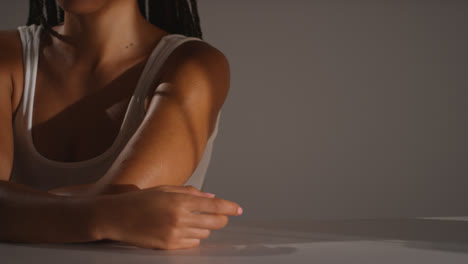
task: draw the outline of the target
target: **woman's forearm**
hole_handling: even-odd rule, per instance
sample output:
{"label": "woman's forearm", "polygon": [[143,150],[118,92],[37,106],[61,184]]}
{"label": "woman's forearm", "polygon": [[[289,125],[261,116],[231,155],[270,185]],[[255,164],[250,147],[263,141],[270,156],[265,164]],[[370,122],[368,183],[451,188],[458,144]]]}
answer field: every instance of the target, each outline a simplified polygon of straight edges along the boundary
{"label": "woman's forearm", "polygon": [[35,190],[25,186],[6,181],[0,181],[0,242],[60,243],[86,242],[104,239],[126,242],[140,247],[166,249],[192,248],[200,244],[200,239],[205,239],[210,235],[210,231],[220,229],[228,223],[228,215],[236,216],[242,213],[238,204],[204,193],[191,186],[159,186],[138,191],[131,191],[113,195],[94,195],[62,196]]}
{"label": "woman's forearm", "polygon": [[98,197],[71,197],[59,196],[37,190],[21,185],[5,181],[0,181],[0,241],[14,242],[49,243],[84,242],[99,240],[101,239],[97,216],[98,207],[96,209]]}
{"label": "woman's forearm", "polygon": [[98,187],[96,183],[90,184],[85,184],[64,186],[62,187],[49,190],[48,192],[52,194],[67,196],[86,196],[107,195],[124,193],[132,191],[142,190],[135,185],[125,184],[126,185],[120,184],[109,184],[102,187]]}

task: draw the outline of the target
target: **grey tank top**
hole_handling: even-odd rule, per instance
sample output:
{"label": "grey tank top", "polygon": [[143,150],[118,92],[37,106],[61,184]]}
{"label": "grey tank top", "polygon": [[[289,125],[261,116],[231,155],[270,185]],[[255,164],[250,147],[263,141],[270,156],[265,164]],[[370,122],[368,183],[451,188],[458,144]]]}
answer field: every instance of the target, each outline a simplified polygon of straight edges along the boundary
{"label": "grey tank top", "polygon": [[[38,63],[39,48],[42,26],[33,25],[18,27],[22,44],[24,72],[24,85],[22,98],[13,122],[14,140],[14,160],[11,181],[42,190],[47,190],[68,185],[85,184],[94,182],[105,174],[145,117],[144,100],[149,89],[154,89],[151,84],[162,65],[175,48],[186,41],[202,41],[201,39],[177,34],[166,35],[156,46],[148,59],[129,103],[119,132],[113,144],[103,154],[87,160],[75,162],[62,162],[49,159],[39,153],[33,143],[31,130],[36,79]],[[213,143],[217,135],[221,111],[219,111],[215,127],[209,138],[200,162],[185,185],[192,185],[198,189],[202,189],[208,167],[211,159]]]}

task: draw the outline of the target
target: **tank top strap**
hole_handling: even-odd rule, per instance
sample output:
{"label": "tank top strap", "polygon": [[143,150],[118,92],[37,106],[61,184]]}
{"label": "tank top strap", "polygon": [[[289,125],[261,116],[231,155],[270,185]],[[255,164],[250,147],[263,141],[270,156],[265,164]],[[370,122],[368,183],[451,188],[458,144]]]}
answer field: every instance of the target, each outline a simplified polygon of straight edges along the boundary
{"label": "tank top strap", "polygon": [[32,112],[32,90],[35,87],[39,54],[39,49],[42,26],[33,24],[29,26],[21,26],[17,28],[21,39],[23,58],[23,67],[24,79],[22,101],[15,118],[16,123],[19,123],[29,130],[32,125],[27,123]]}

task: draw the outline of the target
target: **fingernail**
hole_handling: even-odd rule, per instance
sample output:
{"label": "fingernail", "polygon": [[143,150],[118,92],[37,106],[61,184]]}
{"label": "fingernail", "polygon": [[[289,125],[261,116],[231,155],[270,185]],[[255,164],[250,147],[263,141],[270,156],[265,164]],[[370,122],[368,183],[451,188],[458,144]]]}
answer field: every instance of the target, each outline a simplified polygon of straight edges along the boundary
{"label": "fingernail", "polygon": [[239,206],[237,211],[238,215],[241,215],[243,213],[243,209],[240,207]]}
{"label": "fingernail", "polygon": [[215,194],[211,193],[209,193],[205,192],[204,194],[211,197],[215,197]]}

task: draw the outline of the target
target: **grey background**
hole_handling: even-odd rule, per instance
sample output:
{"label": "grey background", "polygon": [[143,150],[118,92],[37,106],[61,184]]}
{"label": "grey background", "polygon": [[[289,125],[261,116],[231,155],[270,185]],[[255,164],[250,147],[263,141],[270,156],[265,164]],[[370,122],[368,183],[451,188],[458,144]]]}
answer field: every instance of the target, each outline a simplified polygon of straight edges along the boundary
{"label": "grey background", "polygon": [[[231,221],[243,219],[292,219],[301,218],[322,219],[339,218],[467,215],[468,157],[468,94],[467,90],[468,2],[454,0],[434,1],[410,0],[406,1],[354,0],[300,1],[259,0],[251,1],[199,0],[199,8],[205,40],[225,53],[230,62],[232,79],[230,93],[224,106],[213,154],[204,189],[215,193],[220,197],[238,202],[244,209],[244,216],[231,217]],[[27,1],[0,1],[0,25],[2,30],[26,23]]]}

